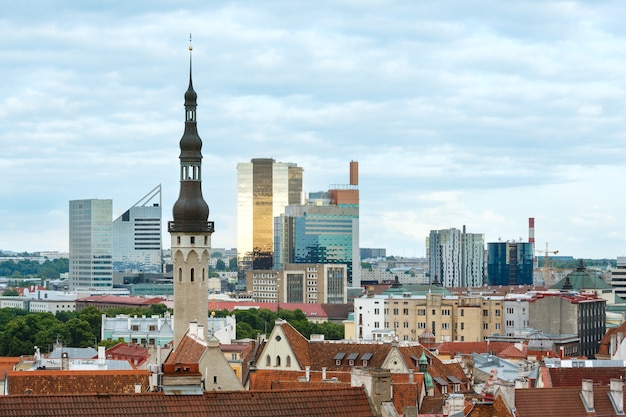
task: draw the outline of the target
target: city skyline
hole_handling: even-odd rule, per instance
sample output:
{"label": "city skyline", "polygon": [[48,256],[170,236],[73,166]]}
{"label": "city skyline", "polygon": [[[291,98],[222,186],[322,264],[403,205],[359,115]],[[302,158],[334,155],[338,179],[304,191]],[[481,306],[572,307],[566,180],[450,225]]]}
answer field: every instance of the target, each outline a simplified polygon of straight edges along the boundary
{"label": "city skyline", "polygon": [[[1,26],[0,55],[3,59],[0,110],[0,175],[3,179],[0,189],[0,249],[19,251],[69,250],[68,201],[82,199],[112,199],[115,219],[146,189],[163,184],[163,223],[172,220],[172,208],[179,189],[176,158],[183,108],[181,100],[187,81],[189,31],[193,34],[199,121],[203,142],[204,195],[217,228],[212,238],[215,247],[236,248],[236,164],[258,157],[293,162],[304,169],[304,193],[320,191],[348,180],[343,168],[348,160],[360,162],[360,247],[387,247],[387,255],[426,257],[425,240],[431,230],[455,228],[485,235],[485,242],[528,239],[528,217],[535,217],[536,249],[559,250],[559,255],[590,258],[615,258],[626,254],[626,224],[620,220],[626,204],[615,186],[626,180],[623,139],[626,102],[626,63],[621,50],[626,37],[620,18],[626,10],[622,3],[554,2],[399,2],[374,0],[295,4],[291,2],[191,2],[183,6],[141,1],[117,6],[50,2],[20,2],[4,5]],[[170,241],[164,224],[164,242]]]}

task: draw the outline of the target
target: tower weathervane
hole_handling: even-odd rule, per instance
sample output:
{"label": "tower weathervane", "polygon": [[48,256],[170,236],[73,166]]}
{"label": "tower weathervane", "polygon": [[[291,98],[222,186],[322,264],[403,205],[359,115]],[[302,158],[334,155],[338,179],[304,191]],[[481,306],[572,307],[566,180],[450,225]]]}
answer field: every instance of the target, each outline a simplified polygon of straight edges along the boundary
{"label": "tower weathervane", "polygon": [[192,35],[190,32],[189,37],[189,42],[190,42],[189,46],[189,50],[192,51],[193,47],[192,46]]}

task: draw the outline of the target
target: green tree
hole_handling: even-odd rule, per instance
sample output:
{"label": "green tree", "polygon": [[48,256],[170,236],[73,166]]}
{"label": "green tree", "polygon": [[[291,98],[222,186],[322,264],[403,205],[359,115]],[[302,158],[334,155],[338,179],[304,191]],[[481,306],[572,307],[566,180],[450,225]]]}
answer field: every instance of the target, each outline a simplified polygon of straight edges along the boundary
{"label": "green tree", "polygon": [[236,257],[231,257],[229,260],[229,267],[228,267],[230,271],[236,271],[238,270],[237,259]]}
{"label": "green tree", "polygon": [[222,258],[223,256],[223,254],[221,252],[217,251],[212,253],[211,254],[211,258]]}
{"label": "green tree", "polygon": [[226,268],[225,262],[221,259],[218,259],[216,263],[215,269],[218,271],[224,271]]}
{"label": "green tree", "polygon": [[[91,328],[92,333],[99,338],[101,333],[102,317],[102,312],[95,307],[86,307],[79,312],[77,319],[79,319],[87,322]],[[71,319],[68,323],[72,320]]]}
{"label": "green tree", "polygon": [[5,296],[19,296],[19,295],[18,291],[14,288],[8,288],[10,289],[6,289],[3,294]]}
{"label": "green tree", "polygon": [[94,334],[93,329],[89,322],[74,317],[65,324],[69,332],[70,342],[69,340],[68,346],[83,348],[96,345],[96,335]]}
{"label": "green tree", "polygon": [[252,327],[249,323],[245,322],[237,323],[236,326],[236,338],[239,339],[249,338],[252,339],[256,339],[256,335],[261,332],[256,329]]}

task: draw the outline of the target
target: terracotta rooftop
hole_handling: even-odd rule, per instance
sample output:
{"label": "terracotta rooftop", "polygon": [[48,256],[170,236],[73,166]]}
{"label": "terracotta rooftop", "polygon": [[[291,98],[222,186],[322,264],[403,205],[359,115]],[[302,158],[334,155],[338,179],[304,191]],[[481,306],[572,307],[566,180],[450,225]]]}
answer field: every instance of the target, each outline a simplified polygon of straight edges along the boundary
{"label": "terracotta rooftop", "polygon": [[586,410],[581,398],[581,394],[582,386],[575,387],[564,387],[533,389],[519,389],[515,390],[515,399],[516,417],[542,417],[549,416],[553,417],[592,416],[612,416],[617,415],[609,397],[609,386],[593,386],[594,408],[596,412],[588,413]]}
{"label": "terracotta rooftop", "polygon": [[149,305],[163,303],[164,299],[159,297],[149,298],[129,296],[91,296],[87,297],[76,299],[76,302],[89,303],[105,303],[109,304],[130,305],[130,306],[137,305]]}
{"label": "terracotta rooftop", "polygon": [[115,359],[124,359],[128,360],[135,366],[140,366],[146,362],[149,359],[150,355],[147,348],[137,345],[130,346],[125,343],[119,343],[105,351],[105,357]]}
{"label": "terracotta rooftop", "polygon": [[30,393],[38,395],[88,393],[130,393],[135,392],[135,384],[141,384],[142,391],[146,391],[149,387],[149,372],[145,370],[85,371],[62,371],[39,370],[35,371],[7,371],[7,387],[9,395],[18,395],[26,393]]}
{"label": "terracotta rooftop", "polygon": [[523,359],[527,358],[527,354],[528,350],[527,345],[523,345],[523,350],[519,350],[515,345],[511,345],[497,354],[497,356],[504,358],[513,359]]}
{"label": "terracotta rooftop", "polygon": [[243,391],[207,392],[202,395],[166,395],[162,393],[57,395],[42,396],[36,395],[0,396],[0,415],[18,417],[73,417],[87,415],[94,417],[156,417],[195,417],[199,416],[208,417],[325,417],[329,416],[344,417],[366,417],[374,415],[365,391],[364,387],[349,387],[351,388],[283,391]]}
{"label": "terracotta rooftop", "polygon": [[189,335],[189,332],[181,340],[178,346],[170,354],[164,364],[200,363],[199,362],[207,348],[207,344]]}
{"label": "terracotta rooftop", "polygon": [[594,385],[609,385],[611,379],[626,379],[626,368],[622,367],[584,367],[580,368],[546,368],[548,372],[549,381],[544,381],[545,387],[560,387],[573,386],[580,387],[583,379],[590,379],[594,381]]}
{"label": "terracotta rooftop", "polygon": [[3,380],[5,377],[5,371],[9,371],[13,370],[15,365],[21,362],[21,358],[19,357],[0,357],[0,380]]}
{"label": "terracotta rooftop", "polygon": [[514,345],[513,343],[507,342],[464,342],[456,341],[454,342],[442,342],[437,348],[440,354],[447,354],[453,357],[457,354],[485,353],[494,352],[494,354],[498,355],[498,353]]}

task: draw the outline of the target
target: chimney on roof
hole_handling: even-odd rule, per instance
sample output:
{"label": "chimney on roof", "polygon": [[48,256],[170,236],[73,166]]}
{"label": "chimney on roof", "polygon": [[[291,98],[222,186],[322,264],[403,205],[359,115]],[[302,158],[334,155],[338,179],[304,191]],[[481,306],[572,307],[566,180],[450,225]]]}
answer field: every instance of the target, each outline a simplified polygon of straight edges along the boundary
{"label": "chimney on roof", "polygon": [[622,379],[614,378],[610,380],[610,391],[609,395],[613,406],[615,410],[618,415],[624,415],[624,403],[623,388],[624,384]]}
{"label": "chimney on roof", "polygon": [[196,336],[198,340],[203,340],[204,336],[204,327],[203,325],[198,323],[197,326],[196,334],[193,336]]}
{"label": "chimney on roof", "polygon": [[98,366],[104,366],[106,362],[105,355],[105,351],[107,349],[103,346],[98,346]]}
{"label": "chimney on roof", "polygon": [[327,379],[326,370],[327,372],[327,367],[322,367],[322,380],[326,380]]}
{"label": "chimney on roof", "polygon": [[583,401],[583,405],[584,405],[587,412],[595,412],[594,405],[593,381],[593,380],[589,379],[582,379],[582,386],[581,397]]}
{"label": "chimney on roof", "polygon": [[135,383],[134,387],[135,389],[134,393],[141,393],[141,391],[142,387],[140,383]]}
{"label": "chimney on roof", "polygon": [[609,355],[612,356],[615,354],[616,350],[617,335],[614,332],[612,335],[611,333],[610,340]]}
{"label": "chimney on roof", "polygon": [[306,380],[308,383],[310,380],[310,366],[306,366],[305,368],[305,372]]}
{"label": "chimney on roof", "polygon": [[409,381],[410,383],[414,383],[414,369],[410,369],[408,370],[409,374]]}
{"label": "chimney on roof", "polygon": [[189,323],[189,335],[193,336],[194,338],[198,333],[198,323],[194,321]]}

